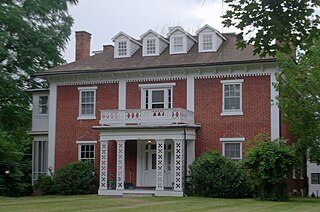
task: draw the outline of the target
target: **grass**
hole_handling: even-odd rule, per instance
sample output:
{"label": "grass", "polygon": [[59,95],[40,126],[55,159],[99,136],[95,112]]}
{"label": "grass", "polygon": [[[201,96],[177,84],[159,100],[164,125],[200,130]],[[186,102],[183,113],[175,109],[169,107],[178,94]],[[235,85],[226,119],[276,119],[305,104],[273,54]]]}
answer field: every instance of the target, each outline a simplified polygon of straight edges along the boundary
{"label": "grass", "polygon": [[4,197],[0,197],[0,212],[13,211],[44,211],[48,212],[53,211],[140,211],[195,211],[200,212],[198,211],[248,212],[281,211],[296,212],[294,211],[313,212],[320,211],[320,198],[293,198],[286,202],[270,202],[260,201],[253,199],[223,199],[209,198],[187,197],[109,197],[93,195],[57,196],[38,196],[14,198]]}

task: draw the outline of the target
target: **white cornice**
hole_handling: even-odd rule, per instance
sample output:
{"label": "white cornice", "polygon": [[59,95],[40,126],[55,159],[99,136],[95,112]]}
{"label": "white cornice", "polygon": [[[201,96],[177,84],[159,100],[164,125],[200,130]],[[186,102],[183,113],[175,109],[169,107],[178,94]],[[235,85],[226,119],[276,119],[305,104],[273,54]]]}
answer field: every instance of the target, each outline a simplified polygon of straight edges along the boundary
{"label": "white cornice", "polygon": [[188,77],[192,77],[196,79],[221,78],[235,78],[251,76],[268,76],[278,71],[276,64],[263,64],[261,69],[261,64],[247,64],[245,65],[222,66],[206,67],[195,67],[173,68],[151,69],[139,70],[117,71],[111,72],[87,73],[70,75],[54,76],[48,77],[49,81],[55,83],[60,86],[63,85],[85,85],[96,84],[117,83],[121,80],[125,80],[127,82],[148,82],[159,81],[180,80],[184,80]]}

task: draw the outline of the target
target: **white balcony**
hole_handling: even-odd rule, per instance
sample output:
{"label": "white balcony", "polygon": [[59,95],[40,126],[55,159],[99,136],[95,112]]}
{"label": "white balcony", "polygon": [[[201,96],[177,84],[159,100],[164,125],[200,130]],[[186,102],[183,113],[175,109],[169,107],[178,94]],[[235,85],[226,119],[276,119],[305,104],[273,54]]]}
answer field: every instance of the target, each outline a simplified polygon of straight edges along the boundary
{"label": "white balcony", "polygon": [[100,124],[103,125],[161,125],[185,124],[194,124],[194,113],[185,109],[180,108],[162,109],[139,109],[117,110],[101,110]]}

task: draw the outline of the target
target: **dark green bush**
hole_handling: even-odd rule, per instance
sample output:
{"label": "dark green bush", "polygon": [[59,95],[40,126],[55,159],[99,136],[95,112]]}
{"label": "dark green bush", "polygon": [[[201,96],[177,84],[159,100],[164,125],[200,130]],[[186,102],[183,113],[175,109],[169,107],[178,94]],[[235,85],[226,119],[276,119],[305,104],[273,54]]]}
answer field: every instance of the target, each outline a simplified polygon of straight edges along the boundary
{"label": "dark green bush", "polygon": [[40,175],[34,185],[34,188],[41,191],[43,195],[57,194],[56,193],[56,186],[52,176],[44,175]]}
{"label": "dark green bush", "polygon": [[62,194],[69,194],[67,195],[76,194],[80,194],[97,193],[97,177],[94,169],[94,165],[89,162],[77,161],[77,162],[66,165],[68,166],[63,167],[59,170],[57,172],[55,176],[55,180],[57,191],[57,193]]}
{"label": "dark green bush", "polygon": [[288,196],[287,185],[285,182],[285,175],[289,176],[291,172],[294,165],[298,164],[298,160],[295,155],[294,148],[286,145],[286,142],[280,139],[280,140],[271,141],[267,136],[263,135],[259,135],[254,139],[255,146],[249,149],[246,156],[244,160],[244,165],[247,171],[253,178],[259,191],[258,195],[261,200],[282,201],[288,200]]}
{"label": "dark green bush", "polygon": [[252,183],[239,162],[232,160],[221,155],[217,152],[213,151],[210,151],[203,154],[192,163],[190,167],[191,180],[193,189],[193,194],[199,196],[213,197],[230,198],[239,198],[252,197],[254,194],[254,188]]}

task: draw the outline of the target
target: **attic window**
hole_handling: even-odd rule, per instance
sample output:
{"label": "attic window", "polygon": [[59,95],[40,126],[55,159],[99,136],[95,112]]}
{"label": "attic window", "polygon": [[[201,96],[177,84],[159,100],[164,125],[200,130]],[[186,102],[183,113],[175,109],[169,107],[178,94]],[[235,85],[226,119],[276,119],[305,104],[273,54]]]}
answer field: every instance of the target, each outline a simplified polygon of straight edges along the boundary
{"label": "attic window", "polygon": [[127,41],[119,41],[118,44],[118,55],[121,56],[126,56],[127,54]]}
{"label": "attic window", "polygon": [[177,37],[174,37],[173,42],[174,48],[174,52],[182,52],[183,50],[183,37],[181,36]]}
{"label": "attic window", "polygon": [[213,40],[212,36],[213,38],[212,34],[204,34],[203,37],[203,41],[202,39],[203,43],[202,42],[203,46],[203,50],[205,51],[208,50],[212,50],[213,48]]}
{"label": "attic window", "polygon": [[147,55],[151,55],[156,54],[156,40],[154,39],[150,39],[148,40],[147,41],[146,47],[147,53]]}

